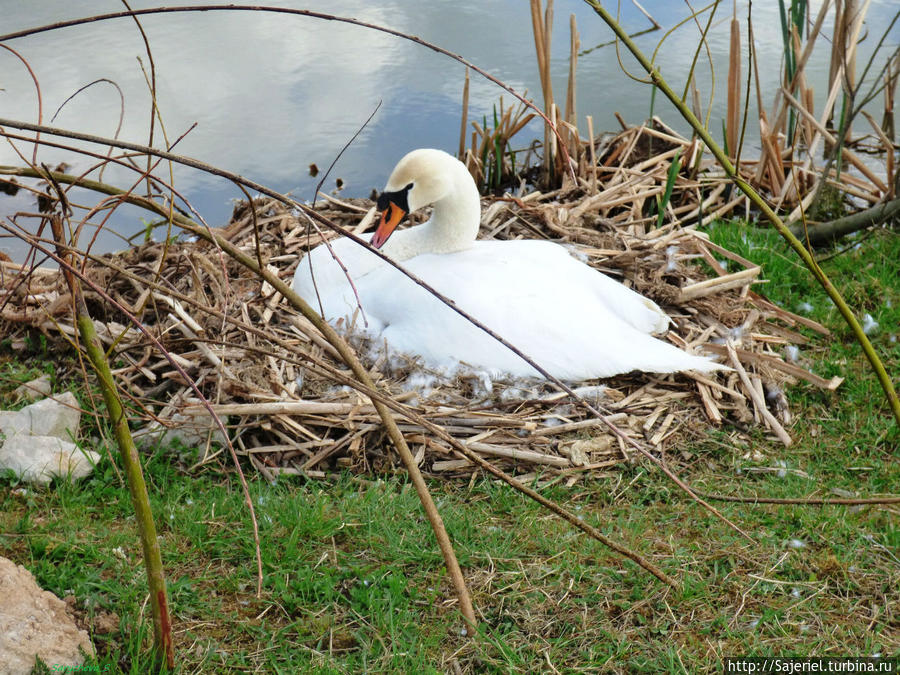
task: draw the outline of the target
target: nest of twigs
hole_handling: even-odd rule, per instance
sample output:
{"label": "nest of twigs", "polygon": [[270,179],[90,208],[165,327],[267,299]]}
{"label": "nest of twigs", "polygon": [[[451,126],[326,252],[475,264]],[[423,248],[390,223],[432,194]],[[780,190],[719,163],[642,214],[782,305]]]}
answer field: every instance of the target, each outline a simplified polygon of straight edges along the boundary
{"label": "nest of twigs", "polygon": [[[483,238],[547,238],[576,245],[589,263],[658,302],[675,321],[666,339],[679,346],[716,354],[735,371],[716,375],[683,374],[664,376],[641,373],[607,379],[579,391],[607,411],[621,431],[658,451],[709,426],[724,425],[738,434],[758,425],[787,445],[790,415],[785,388],[801,379],[833,390],[841,380],[824,380],[785,357],[785,347],[809,342],[798,326],[827,335],[823,326],[777,307],[750,289],[759,277],[759,267],[717,245],[678,216],[691,217],[690,204],[679,204],[661,228],[645,204],[667,180],[668,163],[638,152],[632,161],[602,175],[589,175],[552,193],[533,193],[483,200]],[[145,244],[121,253],[89,258],[85,275],[137,317],[163,345],[225,420],[235,445],[267,478],[287,473],[324,476],[341,467],[359,472],[389,471],[399,466],[369,398],[346,386],[347,371],[323,337],[273,289],[204,240]],[[414,358],[385,371],[383,362],[368,364],[379,386],[500,467],[523,473],[541,471],[564,476],[606,469],[630,457],[627,445],[549,385],[538,382],[485,382],[474,376],[445,381],[424,379]],[[208,414],[179,372],[120,311],[86,286],[86,294],[99,336],[112,351],[116,381],[142,421],[145,438],[158,439],[160,429],[178,430],[190,444],[218,438]],[[323,237],[277,200],[259,199],[236,206],[231,223],[218,233],[263,262],[289,284],[301,253],[320,243]],[[22,268],[4,261],[0,292],[0,323],[19,340],[25,327],[42,330],[48,337],[76,336],[66,284],[56,270]],[[447,444],[398,415],[398,422],[425,473],[468,477],[476,466],[454,454]],[[315,207],[334,222],[350,229],[365,227],[375,214],[372,201],[325,198]],[[700,179],[679,175],[677,189],[687,196],[699,191]],[[602,160],[617,151],[613,143],[601,155]],[[707,210],[718,211],[716,202],[706,198]],[[716,192],[707,176],[704,193]],[[617,142],[639,148],[629,137]],[[204,461],[215,455],[208,444]]]}

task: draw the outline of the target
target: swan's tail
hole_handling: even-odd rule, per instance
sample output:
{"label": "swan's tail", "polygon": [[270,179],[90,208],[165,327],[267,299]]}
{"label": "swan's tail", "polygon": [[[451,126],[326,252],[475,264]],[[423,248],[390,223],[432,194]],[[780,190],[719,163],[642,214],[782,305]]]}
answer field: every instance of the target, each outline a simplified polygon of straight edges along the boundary
{"label": "swan's tail", "polygon": [[586,370],[590,371],[592,377],[609,377],[634,371],[657,373],[674,373],[688,371],[707,373],[733,370],[728,366],[717,362],[708,357],[688,353],[669,343],[645,334],[635,332],[629,336],[630,344],[628,350],[616,350],[606,353]]}
{"label": "swan's tail", "polygon": [[638,369],[646,372],[669,373],[688,371],[707,373],[718,371],[732,371],[730,367],[716,361],[709,357],[691,354],[660,339],[649,337],[645,344],[635,345],[635,348],[640,350],[635,358],[639,361]]}

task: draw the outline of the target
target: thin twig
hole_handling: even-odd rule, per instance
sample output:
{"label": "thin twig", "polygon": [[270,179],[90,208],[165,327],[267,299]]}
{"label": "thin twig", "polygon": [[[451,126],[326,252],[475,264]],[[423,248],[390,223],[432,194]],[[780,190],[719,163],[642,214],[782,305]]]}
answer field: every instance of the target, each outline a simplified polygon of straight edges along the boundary
{"label": "thin twig", "polygon": [[869,498],[823,498],[813,497],[791,498],[749,497],[703,493],[697,493],[710,500],[736,503],[759,504],[804,505],[824,506],[833,505],[855,506],[872,505],[887,505],[900,503],[900,496],[893,496]]}

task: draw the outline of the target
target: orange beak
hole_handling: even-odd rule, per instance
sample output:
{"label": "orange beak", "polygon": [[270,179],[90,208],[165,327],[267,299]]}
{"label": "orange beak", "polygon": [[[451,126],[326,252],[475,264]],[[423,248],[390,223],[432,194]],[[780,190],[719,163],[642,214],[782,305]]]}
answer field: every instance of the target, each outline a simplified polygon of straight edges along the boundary
{"label": "orange beak", "polygon": [[406,214],[404,210],[392,202],[389,202],[387,208],[382,211],[379,225],[370,242],[375,248],[381,248],[391,235]]}

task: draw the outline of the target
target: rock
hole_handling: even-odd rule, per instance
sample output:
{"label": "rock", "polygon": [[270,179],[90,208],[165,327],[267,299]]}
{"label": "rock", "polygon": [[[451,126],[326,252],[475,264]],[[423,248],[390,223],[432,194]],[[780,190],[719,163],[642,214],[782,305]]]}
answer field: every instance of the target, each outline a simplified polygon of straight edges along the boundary
{"label": "rock", "polygon": [[30,424],[30,433],[35,436],[53,436],[65,440],[71,440],[75,438],[79,429],[81,409],[75,395],[68,391],[54,398],[46,398],[23,408],[18,412],[27,416]]}
{"label": "rock", "polygon": [[20,414],[20,411],[0,411],[0,440],[1,438],[19,434],[30,435],[31,422],[29,416]]}
{"label": "rock", "polygon": [[53,594],[40,588],[29,571],[5,558],[0,557],[0,675],[27,675],[31,673],[38,656],[53,671],[78,669],[85,661],[79,649],[92,656],[96,653],[86,631],[80,630],[66,611],[67,605]]}
{"label": "rock", "polygon": [[[137,447],[144,449],[152,447],[164,440],[169,443],[176,439],[186,447],[205,447],[209,440],[222,446],[227,446],[227,441],[215,421],[205,408],[190,415],[186,415],[178,412],[174,413],[166,420],[166,427],[155,421],[134,432],[133,436]],[[227,424],[227,418],[222,417],[223,423]]]}
{"label": "rock", "polygon": [[71,476],[74,480],[89,475],[101,455],[91,451],[79,449],[72,441],[77,433],[80,420],[80,408],[77,400],[71,392],[66,392],[55,399],[48,398],[29,405],[17,411],[0,411],[0,469],[11,469],[23,480],[39,483],[48,483],[55,476]]}
{"label": "rock", "polygon": [[37,378],[21,385],[13,392],[14,400],[25,400],[34,401],[49,396],[52,391],[52,387],[50,377],[47,373]]}
{"label": "rock", "polygon": [[12,469],[21,480],[41,484],[47,484],[55,477],[70,476],[72,480],[83,478],[90,474],[101,456],[97,453],[81,449],[74,443],[52,436],[34,436],[26,434],[8,435],[0,448],[0,469]]}

